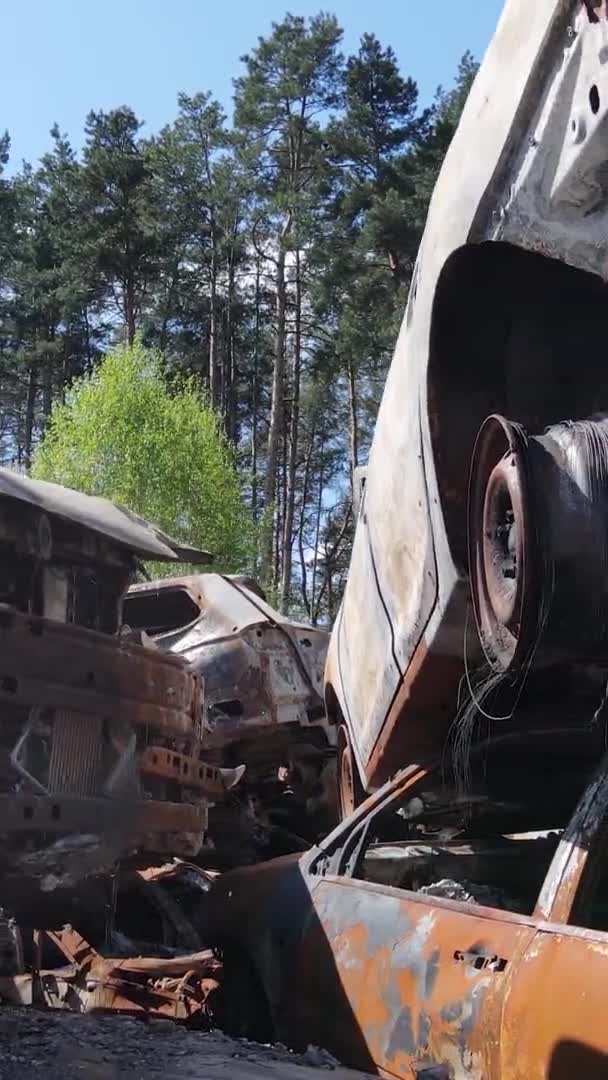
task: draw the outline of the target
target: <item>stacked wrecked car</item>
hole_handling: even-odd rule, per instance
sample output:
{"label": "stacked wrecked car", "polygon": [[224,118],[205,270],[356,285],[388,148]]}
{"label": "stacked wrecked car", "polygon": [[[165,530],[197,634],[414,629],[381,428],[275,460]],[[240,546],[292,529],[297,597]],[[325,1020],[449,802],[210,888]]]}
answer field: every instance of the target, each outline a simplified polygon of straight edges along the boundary
{"label": "stacked wrecked car", "polygon": [[223,876],[210,894],[209,933],[224,948],[226,985],[249,985],[232,1020],[235,1028],[298,1045],[304,1039],[324,1045],[342,1061],[383,1075],[437,1080],[564,1080],[608,1077],[608,1039],[604,1013],[608,980],[608,739],[608,370],[603,358],[607,324],[608,5],[603,1],[508,0],[437,181],[365,473],[354,476],[357,524],[346,590],[332,633],[324,684],[328,716],[337,730],[338,778],[343,823],[312,851]]}

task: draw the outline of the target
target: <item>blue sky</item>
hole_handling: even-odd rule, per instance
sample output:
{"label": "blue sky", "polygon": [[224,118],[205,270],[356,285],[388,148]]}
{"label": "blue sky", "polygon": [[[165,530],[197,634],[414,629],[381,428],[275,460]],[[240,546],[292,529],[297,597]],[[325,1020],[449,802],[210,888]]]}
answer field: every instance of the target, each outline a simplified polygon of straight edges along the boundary
{"label": "blue sky", "polygon": [[240,71],[239,58],[289,10],[295,14],[311,15],[322,9],[335,13],[344,29],[344,52],[354,51],[361,33],[370,31],[395,49],[403,71],[418,80],[423,102],[430,101],[438,84],[449,85],[461,55],[468,48],[481,59],[498,19],[504,0],[349,0],[137,0],[4,0],[2,7],[2,62],[0,66],[0,130],[7,128],[11,134],[13,163],[36,159],[49,147],[49,130],[55,120],[78,147],[85,117],[90,108],[107,110],[128,103],[152,132],[174,118],[177,92],[210,90],[229,110],[233,77]]}

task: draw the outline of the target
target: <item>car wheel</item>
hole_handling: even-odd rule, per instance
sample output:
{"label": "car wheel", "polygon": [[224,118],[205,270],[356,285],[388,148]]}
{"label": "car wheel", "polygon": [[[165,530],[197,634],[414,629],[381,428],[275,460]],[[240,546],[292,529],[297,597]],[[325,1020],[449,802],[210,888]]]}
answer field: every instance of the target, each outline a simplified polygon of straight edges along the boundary
{"label": "car wheel", "polygon": [[221,1026],[226,1033],[234,1038],[242,1038],[262,1043],[269,1043],[273,1041],[273,1026],[268,1001],[263,987],[248,956],[242,950],[232,947],[222,949],[223,969],[221,985],[222,991]]}
{"label": "car wheel", "polygon": [[339,730],[338,739],[338,786],[340,813],[342,819],[348,817],[364,799],[365,793],[360,780],[357,767],[355,763],[349,736],[346,727],[342,726]]}

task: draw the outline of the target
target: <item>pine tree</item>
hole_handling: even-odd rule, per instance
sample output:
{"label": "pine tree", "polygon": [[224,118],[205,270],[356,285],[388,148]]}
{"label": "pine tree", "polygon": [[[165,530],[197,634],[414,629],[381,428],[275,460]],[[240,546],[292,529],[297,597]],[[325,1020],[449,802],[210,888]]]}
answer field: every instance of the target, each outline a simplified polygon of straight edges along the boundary
{"label": "pine tree", "polygon": [[347,399],[348,452],[351,477],[369,441],[379,393],[392,351],[419,242],[419,229],[408,205],[415,190],[414,154],[429,132],[429,114],[418,110],[418,91],[415,81],[401,77],[393,49],[383,47],[373,35],[363,36],[358,53],[347,60],[344,83],[344,112],[328,129],[328,153],[334,165],[326,195],[326,226],[315,245],[314,258],[320,270],[315,293],[315,307],[318,323],[328,330],[319,354],[340,379]]}
{"label": "pine tree", "polygon": [[[263,258],[272,264],[275,305],[275,335],[264,492],[264,516],[261,539],[260,566],[264,582],[278,584],[284,552],[276,550],[292,540],[277,520],[277,497],[285,419],[285,395],[288,324],[288,253],[297,246],[301,211],[325,167],[322,130],[318,118],[338,104],[341,60],[337,50],[342,34],[334,17],[320,15],[310,20],[288,15],[281,24],[275,24],[269,39],[260,38],[256,49],[244,59],[246,73],[235,82],[235,119],[249,161],[256,160],[254,175],[260,204],[252,239],[259,251],[260,224],[267,240]],[[289,582],[282,582],[283,597],[289,592]]]}
{"label": "pine tree", "polygon": [[[188,368],[201,373],[213,404],[223,415],[227,433],[236,442],[238,421],[238,381],[237,364],[240,306],[237,300],[237,276],[246,257],[243,220],[247,198],[246,186],[231,152],[232,139],[226,128],[226,119],[219,105],[207,93],[193,96],[180,95],[178,119],[150,143],[150,159],[154,167],[158,197],[173,225],[165,243],[165,254],[159,278],[159,297],[162,320],[157,339],[162,350],[178,351]],[[170,326],[177,327],[177,333],[170,334]]]}
{"label": "pine tree", "polygon": [[141,124],[131,109],[123,107],[109,112],[89,112],[85,127],[86,140],[84,149],[83,194],[84,226],[82,232],[83,253],[91,266],[95,267],[105,291],[106,302],[110,304],[126,332],[127,341],[132,344],[144,312],[147,298],[157,277],[160,251],[162,244],[162,220],[154,194],[151,173],[145,147],[137,137]]}

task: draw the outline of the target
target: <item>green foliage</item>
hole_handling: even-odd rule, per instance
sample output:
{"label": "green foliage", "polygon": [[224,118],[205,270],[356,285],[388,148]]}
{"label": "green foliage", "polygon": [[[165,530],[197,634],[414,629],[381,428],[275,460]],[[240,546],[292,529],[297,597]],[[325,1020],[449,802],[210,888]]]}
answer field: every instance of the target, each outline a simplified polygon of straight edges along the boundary
{"label": "green foliage", "polygon": [[[93,494],[102,495],[137,512],[172,535],[212,551],[216,557],[215,568],[226,572],[246,569],[250,563],[253,537],[251,521],[243,504],[233,454],[221,430],[219,420],[191,379],[170,390],[163,375],[160,356],[136,341],[133,347],[122,346],[106,356],[93,375],[74,382],[65,402],[54,407],[47,433],[35,452],[32,476],[57,482]],[[162,573],[176,572],[169,567],[157,568]]]}

